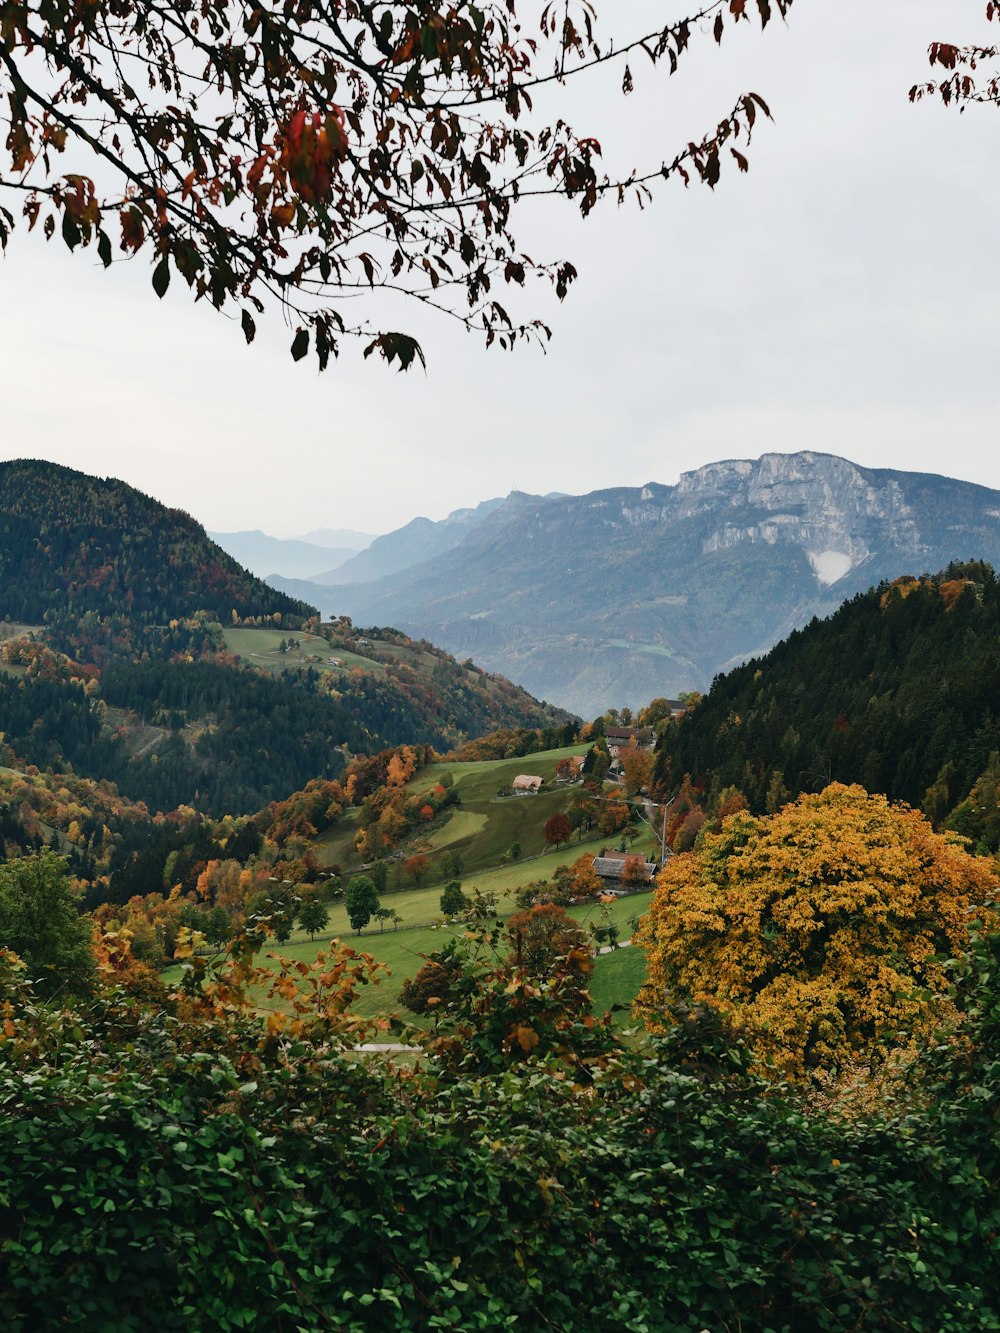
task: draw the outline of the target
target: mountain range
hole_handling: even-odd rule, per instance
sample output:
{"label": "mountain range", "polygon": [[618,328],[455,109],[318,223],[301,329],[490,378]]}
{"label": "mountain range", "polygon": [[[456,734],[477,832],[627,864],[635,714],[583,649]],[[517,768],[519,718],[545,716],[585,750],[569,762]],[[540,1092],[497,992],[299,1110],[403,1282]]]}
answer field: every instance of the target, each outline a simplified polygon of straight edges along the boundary
{"label": "mountain range", "polygon": [[[866,468],[834,455],[808,451],[715,463],[682,474],[677,484],[611,488],[579,496],[531,496],[519,492],[464,513],[472,518],[451,524],[437,550],[408,541],[414,524],[379,539],[339,570],[336,586],[272,578],[273,586],[318,605],[324,615],[348,614],[357,622],[395,626],[514,679],[535,694],[589,717],[610,706],[638,707],[653,697],[706,688],[717,673],[764,651],[795,628],[834,611],[844,600],[884,579],[941,568],[951,560],[974,558],[1000,563],[1000,491],[936,475]],[[381,547],[413,562],[389,571],[372,558]]]}

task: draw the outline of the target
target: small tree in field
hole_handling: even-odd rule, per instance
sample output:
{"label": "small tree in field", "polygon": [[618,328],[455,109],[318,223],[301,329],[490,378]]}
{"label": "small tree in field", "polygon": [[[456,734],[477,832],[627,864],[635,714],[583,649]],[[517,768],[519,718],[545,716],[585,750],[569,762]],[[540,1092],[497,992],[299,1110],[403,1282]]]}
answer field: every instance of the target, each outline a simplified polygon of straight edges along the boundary
{"label": "small tree in field", "polygon": [[568,841],[572,833],[572,826],[566,814],[562,812],[556,812],[548,818],[544,826],[544,838],[547,843],[557,848]]}
{"label": "small tree in field", "polygon": [[417,853],[406,860],[405,867],[406,873],[411,877],[415,885],[419,888],[429,869],[429,857],[422,853]]}
{"label": "small tree in field", "polygon": [[308,932],[311,941],[314,937],[328,925],[329,913],[325,904],[317,897],[311,894],[303,899],[298,918],[300,927]]}
{"label": "small tree in field", "polygon": [[470,902],[462,890],[461,882],[453,880],[446,885],[440,897],[440,909],[443,915],[451,917],[459,915],[467,909]]}
{"label": "small tree in field", "polygon": [[360,934],[380,906],[379,898],[373,882],[368,876],[359,876],[351,881],[347,891],[346,908],[351,927]]}

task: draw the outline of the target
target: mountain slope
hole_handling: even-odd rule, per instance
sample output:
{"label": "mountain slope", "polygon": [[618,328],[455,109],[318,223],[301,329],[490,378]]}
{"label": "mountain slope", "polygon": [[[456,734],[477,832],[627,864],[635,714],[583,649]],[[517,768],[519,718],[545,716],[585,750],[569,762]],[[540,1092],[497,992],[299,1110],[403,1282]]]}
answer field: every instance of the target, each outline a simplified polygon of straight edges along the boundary
{"label": "mountain slope", "polygon": [[363,622],[398,625],[513,678],[534,693],[586,715],[708,685],[715,673],[765,649],[814,615],[827,615],[849,596],[879,580],[975,556],[1000,562],[1000,492],[943,477],[862,468],[835,456],[808,452],[713,464],[683,475],[677,485],[611,489],[577,497],[509,497],[449,552],[377,582],[316,592],[324,611],[348,614]]}
{"label": "mountain slope", "polygon": [[279,614],[290,623],[310,616],[314,608],[271,588],[247,572],[207,537],[203,528],[186,513],[171,509],[118,480],[97,478],[43,460],[17,460],[0,464],[0,615],[16,620],[39,621],[49,612],[113,614],[124,612],[137,619],[162,622],[203,609],[228,622],[234,610],[239,617]]}
{"label": "mountain slope", "polygon": [[376,538],[371,545],[335,569],[332,562],[316,581],[323,584],[337,584],[370,582],[438,557],[457,546],[491,513],[505,502],[498,498],[481,502],[477,507],[455,510],[439,522],[419,516],[400,529]]}
{"label": "mountain slope", "polygon": [[953,565],[942,575],[884,583],[846,602],[832,617],[795,632],[765,655],[717,678],[709,694],[680,724],[666,730],[657,752],[657,780],[665,790],[674,791],[686,774],[709,781],[715,790],[737,785],[757,812],[764,810],[775,775],[786,796],[820,789],[832,781],[853,782],[915,805],[923,804],[929,787],[940,781],[935,819],[966,795],[1000,748],[1000,585],[988,564]]}

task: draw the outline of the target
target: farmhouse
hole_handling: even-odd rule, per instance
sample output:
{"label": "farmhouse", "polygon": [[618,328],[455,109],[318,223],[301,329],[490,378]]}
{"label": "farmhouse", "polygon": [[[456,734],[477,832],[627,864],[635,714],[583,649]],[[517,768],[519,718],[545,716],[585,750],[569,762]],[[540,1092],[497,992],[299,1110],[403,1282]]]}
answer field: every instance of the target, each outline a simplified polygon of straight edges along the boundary
{"label": "farmhouse", "polygon": [[612,758],[617,758],[621,750],[626,749],[633,744],[640,750],[648,751],[653,749],[655,744],[655,735],[652,727],[639,728],[631,727],[608,727],[606,731],[606,737],[608,748]]}
{"label": "farmhouse", "polygon": [[542,777],[535,775],[527,775],[523,774],[515,777],[511,785],[515,794],[535,794],[540,790],[542,783]]}
{"label": "farmhouse", "polygon": [[594,858],[593,871],[605,882],[606,888],[617,889],[652,881],[658,868],[655,862],[647,861],[644,855],[613,851]]}

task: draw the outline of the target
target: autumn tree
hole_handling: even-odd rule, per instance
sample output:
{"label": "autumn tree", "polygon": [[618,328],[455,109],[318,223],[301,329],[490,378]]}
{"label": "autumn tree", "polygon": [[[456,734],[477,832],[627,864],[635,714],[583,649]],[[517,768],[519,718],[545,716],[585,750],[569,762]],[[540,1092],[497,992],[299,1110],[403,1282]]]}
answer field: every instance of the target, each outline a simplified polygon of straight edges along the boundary
{"label": "autumn tree", "polygon": [[673,857],[663,871],[636,940],[648,949],[648,980],[640,995],[640,1008],[651,1027],[660,1024],[666,1003],[678,997],[717,1008],[753,1042],[759,1055],[791,1075],[837,1069],[853,1061],[878,1063],[895,1048],[924,1036],[951,1013],[945,959],[967,945],[971,919],[995,899],[1000,883],[990,863],[971,856],[954,836],[936,834],[922,814],[856,787],[834,784],[818,795],[806,795],[768,819],[737,813],[717,833],[704,835],[699,852]]}
{"label": "autumn tree", "polygon": [[543,829],[545,841],[556,848],[568,841],[572,833],[572,826],[568,817],[565,813],[560,811],[552,814],[546,821]]}
{"label": "autumn tree", "polygon": [[[763,24],[789,10],[793,0],[702,0],[696,13],[651,31],[618,31],[603,31],[593,11],[547,6],[529,21],[514,0],[455,0],[440,8],[431,0],[243,5],[232,0],[84,3],[74,0],[11,0],[0,8],[0,92],[7,156],[0,164],[0,244],[6,247],[19,211],[27,228],[75,249],[93,247],[105,268],[119,255],[147,257],[158,297],[179,276],[195,297],[238,315],[247,342],[255,337],[255,316],[276,305],[294,328],[291,355],[299,360],[312,349],[322,368],[350,336],[404,368],[424,356],[414,338],[380,325],[374,293],[406,296],[509,348],[517,339],[549,337],[541,321],[507,311],[505,291],[542,278],[562,300],[577,273],[569,260],[530,259],[515,230],[519,204],[541,194],[561,197],[587,217],[602,199],[647,201],[659,180],[717,182],[725,164],[747,170],[746,145],[765,104],[756,93],[741,94],[704,135],[688,133],[676,153],[620,175],[602,170],[599,139],[573,130],[560,113],[546,125],[531,110],[536,91],[613,60],[625,94],[648,61],[674,70],[691,47],[750,19]],[[364,315],[354,316],[352,297],[365,294]]]}
{"label": "autumn tree", "polygon": [[630,744],[618,753],[621,762],[626,794],[633,797],[650,785],[652,779],[654,760],[652,752],[637,745],[633,737]]}
{"label": "autumn tree", "polygon": [[511,964],[535,979],[543,979],[551,973],[558,959],[564,966],[586,977],[592,969],[592,953],[587,935],[561,906],[546,902],[515,913],[507,923],[506,935],[509,942]]}
{"label": "autumn tree", "polygon": [[648,887],[647,868],[647,863],[644,856],[634,855],[628,855],[625,859],[622,871],[622,882],[624,887],[631,892],[637,892]]}
{"label": "autumn tree", "polygon": [[405,863],[405,871],[413,880],[415,885],[419,888],[429,869],[429,857],[423,853],[416,853],[407,859]]}

